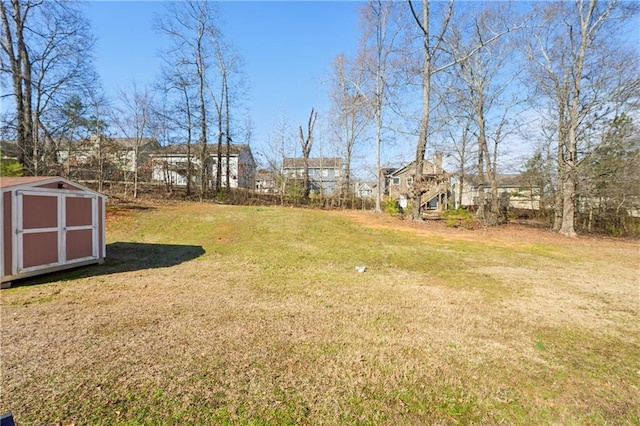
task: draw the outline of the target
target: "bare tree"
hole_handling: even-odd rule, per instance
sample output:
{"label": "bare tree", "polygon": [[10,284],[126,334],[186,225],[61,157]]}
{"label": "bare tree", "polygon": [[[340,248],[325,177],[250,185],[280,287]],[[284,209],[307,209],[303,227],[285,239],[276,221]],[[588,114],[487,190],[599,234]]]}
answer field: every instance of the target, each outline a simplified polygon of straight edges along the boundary
{"label": "bare tree", "polygon": [[384,180],[381,164],[381,156],[382,134],[384,118],[384,111],[387,104],[387,96],[389,88],[389,84],[392,80],[394,53],[400,32],[400,28],[394,20],[397,9],[397,4],[393,2],[386,2],[379,0],[370,0],[361,10],[364,29],[362,40],[363,48],[360,52],[357,61],[365,71],[366,86],[362,86],[352,81],[352,83],[371,108],[375,126],[375,142],[377,186],[375,212],[382,212],[381,203]]}
{"label": "bare tree", "polygon": [[283,166],[284,158],[295,150],[295,135],[293,130],[290,126],[287,117],[286,112],[283,108],[269,135],[267,149],[261,155],[266,163],[265,166],[270,173],[275,177],[275,190],[279,193],[280,199],[280,203],[284,205],[284,197],[286,190],[286,180],[284,174]]}
{"label": "bare tree", "polygon": [[629,226],[630,213],[640,208],[640,131],[629,115],[623,114],[613,119],[603,137],[601,143],[595,151],[579,163],[579,182],[581,190],[581,197],[580,201],[585,211],[582,222],[582,226],[586,231],[591,232],[597,228],[618,235],[634,235],[633,227]]}
{"label": "bare tree", "polygon": [[90,94],[88,101],[88,107],[89,119],[87,125],[91,136],[90,141],[93,145],[91,152],[91,165],[98,184],[98,191],[103,191],[106,174],[106,154],[108,150],[108,137],[107,133],[108,129],[107,121],[110,110],[109,102],[104,93],[96,91]]}
{"label": "bare tree", "polygon": [[[618,81],[622,66],[637,64],[637,51],[628,50],[623,53],[615,51],[624,48],[622,28],[625,20],[637,12],[622,2],[615,1],[599,2],[595,0],[579,0],[574,3],[549,3],[539,15],[544,19],[541,25],[542,31],[536,31],[536,50],[530,49],[530,56],[535,83],[539,93],[547,97],[551,104],[549,109],[557,120],[557,164],[558,194],[556,200],[556,219],[554,228],[564,235],[572,237],[576,235],[575,227],[578,171],[581,142],[587,151],[592,151],[585,144],[589,133],[599,120],[611,120],[610,114],[605,112],[620,101],[620,90],[630,84]],[[624,64],[612,65],[619,58],[625,58]]]}
{"label": "bare tree", "polygon": [[[497,180],[498,158],[499,146],[506,134],[510,123],[516,123],[513,108],[523,101],[515,89],[519,70],[508,65],[517,58],[515,49],[516,45],[508,37],[504,36],[493,41],[490,48],[481,49],[471,56],[466,53],[484,43],[485,34],[495,34],[497,29],[508,27],[508,23],[503,23],[503,17],[508,16],[511,20],[516,14],[501,5],[497,7],[487,6],[481,13],[475,14],[469,25],[457,25],[451,28],[451,35],[446,42],[448,50],[453,53],[453,58],[463,58],[455,66],[450,68],[462,85],[462,93],[457,100],[465,110],[473,113],[469,117],[473,119],[478,144],[477,169],[479,176],[478,215],[486,225],[495,225],[499,220],[500,207]],[[489,182],[489,200],[485,196],[485,182]],[[468,32],[460,28],[471,28]]]}
{"label": "bare tree", "polygon": [[125,176],[125,198],[127,195],[128,172],[133,174],[133,198],[137,198],[140,164],[140,149],[145,139],[148,135],[151,129],[151,120],[150,113],[152,101],[151,96],[147,89],[139,90],[134,82],[130,92],[121,90],[119,94],[119,99],[121,107],[114,109],[112,120],[127,139],[132,151],[127,150],[122,165]]}
{"label": "bare tree", "polygon": [[[219,127],[218,164],[218,175],[222,174],[220,169],[222,146],[223,138],[225,142],[225,188],[229,191],[231,186],[230,179],[231,168],[230,163],[232,135],[231,103],[238,98],[232,97],[231,88],[235,91],[240,91],[240,80],[233,78],[240,76],[240,68],[242,61],[240,57],[230,45],[218,39],[216,42],[216,49],[217,65],[220,75],[220,102],[217,106]],[[222,177],[216,179],[216,185],[218,189]]]}
{"label": "bare tree", "polygon": [[195,83],[193,89],[195,93],[193,105],[194,111],[198,111],[199,131],[200,193],[201,201],[205,197],[210,179],[208,139],[209,129],[209,112],[207,106],[214,101],[207,94],[212,93],[210,89],[211,73],[214,68],[212,62],[215,57],[216,42],[220,33],[216,24],[217,14],[212,3],[205,0],[177,3],[168,3],[166,15],[157,19],[156,26],[160,32],[170,37],[173,43],[171,49],[166,52],[167,59],[177,70],[189,76]]}
{"label": "bare tree", "polygon": [[91,89],[96,80],[90,62],[94,40],[89,31],[89,25],[74,2],[58,1],[11,0],[0,2],[0,17],[2,21],[2,37],[0,44],[2,76],[10,75],[16,107],[17,139],[20,161],[26,174],[36,175],[45,172],[46,142],[54,143],[53,132],[48,124],[48,115],[52,114],[73,96]]}
{"label": "bare tree", "polygon": [[354,87],[364,87],[364,68],[352,65],[344,55],[339,55],[334,62],[334,72],[331,96],[333,115],[337,131],[337,137],[341,142],[344,155],[344,174],[341,189],[341,199],[343,203],[351,193],[351,165],[354,148],[368,125],[371,117],[371,109],[362,95]]}
{"label": "bare tree", "polygon": [[[86,133],[89,129],[88,107],[79,96],[74,96],[63,104],[59,109],[56,127],[51,129],[53,135],[51,137],[53,143],[49,150],[50,171],[57,169],[56,175],[71,177],[71,162],[76,153],[76,139],[88,139],[91,135]],[[65,157],[65,165],[61,164],[62,157]]]}
{"label": "bare tree", "polygon": [[[17,0],[11,0],[11,9],[5,1],[0,1],[0,12],[2,16],[3,30],[2,44],[3,58],[8,57],[13,86],[13,94],[16,105],[17,127],[18,160],[23,166],[23,173],[37,175],[33,160],[34,145],[33,132],[32,101],[32,66],[26,42],[25,25],[31,11],[36,5],[32,2],[21,3]],[[3,59],[3,72],[6,65]]]}
{"label": "bare tree", "polygon": [[225,142],[225,186],[226,191],[230,191],[230,151],[231,139],[230,130],[229,85],[229,69],[223,49],[223,47],[217,39],[215,49],[217,61],[217,66],[220,73],[220,94],[218,100],[213,97],[217,113],[218,133],[216,183],[215,191],[220,191],[222,187],[222,173],[223,169],[222,165],[223,139]]}
{"label": "bare tree", "polygon": [[186,145],[186,156],[184,168],[180,165],[175,165],[179,174],[184,172],[186,184],[185,190],[188,197],[192,194],[194,175],[194,152],[193,147],[194,135],[197,131],[195,106],[196,102],[194,91],[197,86],[196,78],[192,75],[174,67],[170,60],[163,68],[161,77],[157,85],[166,98],[166,111],[155,113],[162,115],[161,120],[167,122],[166,127],[171,130],[172,135],[167,137],[167,140],[177,140]]}
{"label": "bare tree", "polygon": [[475,54],[486,46],[518,26],[502,28],[497,32],[486,34],[480,38],[477,44],[471,46],[465,51],[458,55],[450,55],[445,48],[445,43],[454,15],[454,1],[450,0],[448,6],[443,8],[438,21],[439,26],[435,32],[431,20],[431,6],[428,0],[422,0],[421,14],[417,11],[413,4],[412,0],[408,0],[409,8],[420,33],[422,57],[421,73],[422,77],[422,112],[420,122],[418,141],[416,147],[414,185],[412,205],[412,216],[413,220],[419,220],[422,206],[422,197],[427,187],[423,181],[424,162],[428,137],[430,130],[430,117],[431,111],[430,98],[432,90],[431,84],[433,76],[471,58]]}
{"label": "bare tree", "polygon": [[464,203],[462,198],[467,184],[467,177],[471,170],[476,170],[469,165],[477,153],[471,146],[472,138],[474,130],[473,119],[467,116],[466,112],[462,115],[456,115],[452,112],[447,113],[444,117],[448,120],[448,126],[444,126],[443,143],[442,149],[446,148],[457,163],[457,169],[453,172],[457,179],[456,187],[457,199],[454,203],[458,208]]}
{"label": "bare tree", "polygon": [[299,127],[299,134],[304,164],[303,186],[304,188],[303,197],[308,200],[310,193],[309,164],[309,160],[314,141],[313,130],[317,117],[317,111],[316,113],[312,107],[307,127],[307,134],[305,138],[302,126]]}

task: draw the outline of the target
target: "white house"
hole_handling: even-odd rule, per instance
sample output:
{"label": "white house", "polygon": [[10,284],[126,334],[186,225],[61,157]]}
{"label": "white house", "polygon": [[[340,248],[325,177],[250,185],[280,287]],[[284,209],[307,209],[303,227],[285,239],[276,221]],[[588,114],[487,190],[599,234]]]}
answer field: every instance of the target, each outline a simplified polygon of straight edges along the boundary
{"label": "white house", "polygon": [[[186,186],[187,180],[187,170],[188,158],[191,158],[191,174],[192,182],[196,184],[200,181],[201,160],[199,145],[189,146],[180,144],[166,146],[151,155],[152,161],[152,181],[174,186]],[[226,174],[229,169],[229,187],[234,188],[254,189],[255,185],[256,164],[249,145],[241,144],[231,144],[229,148],[229,161],[227,165],[227,147],[223,144],[221,155],[221,175],[222,186],[226,187]],[[210,186],[215,185],[217,173],[218,145],[208,145],[207,167],[209,171],[208,181]]]}
{"label": "white house", "polygon": [[276,174],[270,171],[262,169],[257,171],[255,177],[255,188],[256,192],[267,193],[275,193],[279,192],[276,184],[277,184]]}
{"label": "white house", "polygon": [[355,182],[355,196],[362,198],[374,198],[375,194],[374,189],[378,186],[372,183],[366,182]]}

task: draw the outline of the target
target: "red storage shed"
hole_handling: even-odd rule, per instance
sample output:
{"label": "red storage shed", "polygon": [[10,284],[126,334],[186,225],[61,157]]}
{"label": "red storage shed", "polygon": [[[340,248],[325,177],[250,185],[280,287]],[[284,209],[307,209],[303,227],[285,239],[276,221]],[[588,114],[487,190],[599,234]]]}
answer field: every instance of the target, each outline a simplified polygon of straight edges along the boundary
{"label": "red storage shed", "polygon": [[69,180],[59,177],[2,177],[0,181],[0,221],[2,225],[0,232],[0,243],[1,249],[0,266],[2,287],[9,287],[11,281],[16,279],[94,263],[102,263],[106,255],[105,222],[106,196]]}

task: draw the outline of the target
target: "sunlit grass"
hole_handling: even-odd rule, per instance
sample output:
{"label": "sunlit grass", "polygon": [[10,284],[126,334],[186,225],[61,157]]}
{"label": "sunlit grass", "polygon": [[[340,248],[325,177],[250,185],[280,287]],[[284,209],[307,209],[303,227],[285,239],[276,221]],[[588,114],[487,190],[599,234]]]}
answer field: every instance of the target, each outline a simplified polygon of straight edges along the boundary
{"label": "sunlit grass", "polygon": [[[488,236],[480,230],[459,239],[446,233],[363,225],[345,215],[302,209],[222,206],[194,203],[159,205],[109,217],[108,243],[140,243],[126,246],[111,245],[112,252],[105,265],[65,272],[2,292],[2,342],[11,342],[11,351],[3,343],[1,411],[12,410],[20,424],[466,424],[601,424],[632,424],[640,422],[640,373],[637,319],[637,293],[633,289],[635,245],[603,244],[594,249],[568,240],[534,242]],[[356,273],[355,265],[367,265],[366,273]],[[617,272],[605,271],[602,259]],[[578,250],[579,262],[569,259]]]}

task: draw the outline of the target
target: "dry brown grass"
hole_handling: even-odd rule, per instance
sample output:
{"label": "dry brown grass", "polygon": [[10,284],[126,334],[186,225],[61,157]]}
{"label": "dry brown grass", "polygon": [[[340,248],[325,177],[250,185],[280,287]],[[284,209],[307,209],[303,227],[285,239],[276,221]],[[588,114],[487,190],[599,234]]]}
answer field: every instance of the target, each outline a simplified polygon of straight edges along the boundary
{"label": "dry brown grass", "polygon": [[[513,226],[474,231],[446,228],[436,224],[418,224],[367,213],[231,207],[173,203],[134,211],[119,210],[109,216],[108,238],[111,244],[106,265],[49,276],[2,292],[2,387],[0,410],[11,410],[21,425],[32,424],[493,424],[640,424],[640,380],[638,242],[608,239],[565,239],[552,233]],[[368,272],[357,275],[353,266],[366,263]]]}

